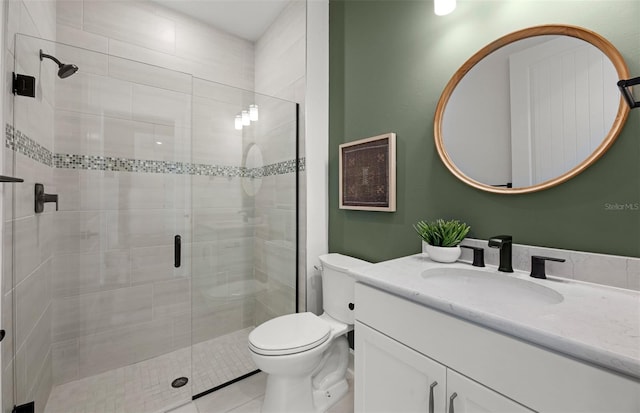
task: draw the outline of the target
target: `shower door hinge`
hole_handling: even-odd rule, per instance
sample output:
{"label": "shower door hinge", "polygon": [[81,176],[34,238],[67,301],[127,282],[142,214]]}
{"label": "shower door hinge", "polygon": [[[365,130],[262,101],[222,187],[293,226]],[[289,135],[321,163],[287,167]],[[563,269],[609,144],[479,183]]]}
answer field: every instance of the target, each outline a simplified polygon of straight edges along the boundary
{"label": "shower door hinge", "polygon": [[17,74],[14,71],[13,76],[13,95],[25,96],[35,98],[35,90],[36,78],[32,76],[27,75]]}
{"label": "shower door hinge", "polygon": [[35,413],[35,403],[36,402],[32,401],[31,402],[24,404],[16,406],[15,405],[11,413]]}

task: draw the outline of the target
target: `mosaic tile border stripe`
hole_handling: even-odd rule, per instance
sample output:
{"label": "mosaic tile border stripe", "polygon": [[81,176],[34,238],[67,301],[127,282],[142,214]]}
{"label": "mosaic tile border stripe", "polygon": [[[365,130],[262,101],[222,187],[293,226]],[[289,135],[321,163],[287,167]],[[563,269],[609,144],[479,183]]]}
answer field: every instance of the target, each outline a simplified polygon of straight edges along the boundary
{"label": "mosaic tile border stripe", "polygon": [[[259,168],[251,168],[232,166],[225,166],[166,161],[145,160],[88,155],[54,154],[54,164],[56,168],[71,169],[154,173],[181,174],[204,176],[213,176],[255,178],[291,173],[296,171],[296,160],[289,160],[269,165]],[[301,160],[298,170],[303,171],[305,163]]]}
{"label": "mosaic tile border stripe", "polygon": [[9,124],[6,124],[5,133],[5,146],[12,150],[20,153],[36,161],[51,167],[53,164],[53,153],[49,150],[30,138],[19,130],[15,130],[13,126]]}
{"label": "mosaic tile border stripe", "polygon": [[[296,160],[289,160],[268,165],[258,168],[250,168],[234,166],[225,166],[154,160],[146,160],[89,155],[63,154],[55,154],[31,139],[20,131],[14,129],[12,125],[6,124],[5,146],[47,166],[64,169],[94,170],[107,171],[151,173],[182,174],[205,176],[240,177],[253,179],[296,172]],[[304,171],[306,165],[305,158],[299,158],[297,171]]]}

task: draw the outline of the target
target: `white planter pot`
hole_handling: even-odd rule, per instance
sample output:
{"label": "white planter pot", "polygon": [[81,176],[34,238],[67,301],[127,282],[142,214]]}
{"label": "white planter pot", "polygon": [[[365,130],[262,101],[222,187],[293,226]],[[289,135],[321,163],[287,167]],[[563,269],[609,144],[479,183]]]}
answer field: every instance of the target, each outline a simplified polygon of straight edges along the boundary
{"label": "white planter pot", "polygon": [[424,250],[428,255],[430,259],[437,262],[446,263],[451,263],[456,261],[461,255],[461,249],[459,246],[451,247],[442,247],[432,246],[426,243],[423,243]]}

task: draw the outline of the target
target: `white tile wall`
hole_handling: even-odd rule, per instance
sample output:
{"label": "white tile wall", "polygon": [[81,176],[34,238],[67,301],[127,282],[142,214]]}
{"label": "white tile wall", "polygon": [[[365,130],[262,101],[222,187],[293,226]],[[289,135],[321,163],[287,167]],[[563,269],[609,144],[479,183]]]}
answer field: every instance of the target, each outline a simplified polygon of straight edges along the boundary
{"label": "white tile wall", "polygon": [[[260,192],[255,196],[256,215],[262,218],[266,225],[256,228],[256,248],[258,255],[256,262],[256,273],[266,277],[267,289],[257,297],[256,325],[275,316],[295,311],[295,271],[295,254],[291,254],[295,240],[296,223],[295,204],[295,174],[263,177]],[[292,1],[265,33],[256,43],[255,54],[255,87],[257,92],[292,101],[303,102],[305,77],[306,67],[306,2]],[[258,103],[261,108],[260,121],[257,126],[258,145],[267,164],[295,158],[295,126],[290,122],[292,105],[267,98]],[[305,262],[304,240],[299,251],[301,264]],[[300,139],[304,142],[304,134],[300,133]],[[300,124],[304,124],[302,111]],[[304,187],[305,183],[302,179],[299,184]],[[299,268],[304,269],[304,263]]]}
{"label": "white tile wall", "polygon": [[165,67],[155,66],[113,56],[109,56],[108,70],[111,77],[129,81],[129,82],[151,86],[158,88],[170,90],[190,95],[192,86],[191,75],[164,68]]}
{"label": "white tile wall", "polygon": [[255,61],[256,81],[255,88],[256,92],[291,100],[295,97],[294,84],[305,75],[306,3],[301,1],[291,1],[278,18],[261,38],[256,42]]}
{"label": "white tile wall", "polygon": [[82,21],[83,5],[81,1],[75,0],[57,0],[56,2],[57,12],[56,17],[57,29],[60,30],[60,26],[67,26],[79,29],[82,29]]}
{"label": "white tile wall", "polygon": [[173,126],[180,128],[189,128],[191,124],[191,99],[190,95],[169,90],[142,85],[134,83],[132,93],[132,115],[133,119],[154,124]]}
{"label": "white tile wall", "polygon": [[[25,180],[25,183],[12,188],[14,192],[13,197],[15,204],[13,218],[16,219],[27,217],[33,217],[34,213],[33,196],[33,184],[37,182],[44,184],[47,191],[48,192],[55,188],[53,186],[52,171],[50,167],[41,163],[35,161],[17,152],[13,161],[14,167],[9,175],[18,176]],[[49,212],[53,210],[50,205],[45,205],[45,212]],[[6,196],[12,191],[7,191]]]}
{"label": "white tile wall", "polygon": [[206,163],[230,166],[238,166],[242,164],[243,142],[243,131],[234,130],[234,116],[242,110],[242,105],[223,102],[206,97],[193,97],[193,139],[192,143],[194,163]]}
{"label": "white tile wall", "polygon": [[55,297],[69,297],[87,293],[126,287],[131,284],[131,251],[127,249],[86,253],[55,254],[52,261],[53,293]]}
{"label": "white tile wall", "polygon": [[56,4],[52,1],[24,1],[23,3],[29,15],[37,27],[38,33],[40,37],[49,40],[56,40]]}
{"label": "white tile wall", "polygon": [[173,245],[168,245],[164,246],[160,246],[137,248],[132,248],[132,257],[131,261],[132,273],[132,284],[142,284],[166,281],[175,278],[175,272],[173,266],[174,262],[173,257]]}
{"label": "white tile wall", "polygon": [[85,377],[143,360],[166,353],[172,350],[172,343],[167,338],[167,333],[171,328],[170,320],[161,319],[156,321],[124,327],[106,332],[102,332],[92,335],[86,335],[79,338],[79,377]]}
{"label": "white tile wall", "polygon": [[156,14],[151,2],[115,2],[93,1],[82,1],[83,10],[82,17],[83,30],[89,32],[135,44],[151,49],[169,53],[175,52],[176,36],[176,27],[175,22],[168,18]]}
{"label": "white tile wall", "polygon": [[80,70],[65,82],[57,82],[56,95],[56,109],[103,116],[128,119],[132,118],[132,86],[129,82],[85,72]]}
{"label": "white tile wall", "polygon": [[40,265],[36,270],[20,283],[16,285],[15,289],[16,305],[16,318],[15,339],[18,347],[22,346],[25,341],[36,325],[38,321],[49,305],[51,300],[51,258]]}
{"label": "white tile wall", "polygon": [[14,254],[13,265],[15,282],[19,283],[35,270],[39,263],[33,259],[33,252],[37,250],[38,243],[37,234],[37,223],[34,216],[18,219],[13,221],[13,236]]}
{"label": "white tile wall", "polygon": [[[103,148],[104,144],[103,133],[103,121],[102,116],[94,114],[86,114],[72,111],[56,109],[54,114],[55,118],[54,127],[54,151],[58,153],[80,154],[85,155],[93,154],[98,155],[103,155]],[[57,169],[54,173],[58,173]]]}
{"label": "white tile wall", "polygon": [[53,320],[54,342],[61,341],[110,330],[129,325],[146,322],[152,320],[152,306],[153,290],[151,286],[145,285],[140,285],[129,288],[125,288],[54,299],[53,304]]}
{"label": "white tile wall", "polygon": [[104,224],[106,217],[99,211],[58,211],[54,222],[56,242],[54,248],[56,254],[64,253],[85,252],[96,252],[100,250],[100,245],[104,242],[105,234]]}
{"label": "white tile wall", "polygon": [[[20,396],[45,400],[53,381],[60,383],[162,353],[191,342],[189,294],[189,263],[180,271],[173,270],[170,242],[177,228],[195,227],[201,240],[198,251],[211,255],[193,259],[200,265],[203,282],[243,279],[253,276],[255,222],[245,222],[238,212],[251,209],[255,200],[243,193],[238,179],[198,177],[191,194],[190,178],[160,179],[160,175],[94,171],[54,170],[17,154],[15,167],[30,180],[16,192],[15,231],[6,234],[15,235],[18,290],[5,291],[2,314],[10,317],[13,294],[20,300],[16,316],[24,326],[18,341],[25,341],[18,355]],[[194,79],[201,101],[191,109],[192,78],[184,73],[253,91],[258,77],[265,83],[280,83],[278,93],[291,98],[303,96],[300,62],[304,66],[303,44],[298,37],[272,60],[291,59],[288,75],[268,78],[268,47],[260,51],[265,70],[258,76],[254,58],[255,45],[205,26],[183,16],[145,2],[105,2],[83,1],[31,2],[10,0],[6,58],[13,62],[13,34],[18,32],[67,44],[50,49],[51,44],[25,38],[20,47],[33,53],[20,53],[21,70],[39,76],[38,99],[18,101],[16,127],[53,152],[162,160],[188,160],[192,150],[203,163],[238,165],[252,133],[238,134],[232,127],[232,114],[252,102],[233,96],[233,89]],[[194,340],[199,341],[254,324],[255,299],[219,304],[199,296],[194,317]],[[291,34],[276,34],[283,29],[298,32],[304,23],[304,10],[292,5],[271,33],[270,46],[276,51]],[[37,218],[32,211],[32,182],[45,181],[47,192],[60,193],[60,212],[53,214],[51,205]],[[77,65],[82,69],[68,80],[57,80],[54,62],[38,61],[38,48]],[[293,239],[290,211],[273,221],[276,230],[262,229],[269,239]],[[273,194],[291,195],[291,183],[274,183]],[[283,131],[272,125],[265,109],[264,125],[275,138]],[[3,357],[4,377],[10,369],[13,356]],[[276,285],[269,307],[274,308],[280,294]],[[13,119],[13,104],[6,104],[5,119]],[[184,217],[188,209],[193,194],[194,217]],[[213,326],[211,319],[226,314],[226,321]],[[290,210],[291,201],[271,203]],[[186,257],[191,235],[184,231]],[[19,251],[37,251],[38,260]],[[13,202],[12,194],[5,194],[5,206]],[[279,215],[265,210],[255,216]],[[166,273],[158,270],[160,265],[172,269]],[[9,393],[7,379],[2,394]],[[259,225],[271,225],[266,217]],[[273,148],[283,146],[273,141]]]}
{"label": "white tile wall", "polygon": [[98,51],[105,52],[105,42],[109,55],[127,58],[181,72],[190,73],[197,77],[211,80],[249,90],[253,90],[254,80],[254,43],[227,34],[188,17],[149,2],[105,2],[83,1],[58,1],[57,32],[59,41]]}
{"label": "white tile wall", "polygon": [[[183,234],[183,256],[189,255],[189,219],[182,210],[190,205],[190,177],[157,174],[74,170],[56,170],[55,177],[63,196],[58,227],[60,241],[54,265],[55,323],[61,323],[54,354],[55,380],[59,383],[93,374],[190,343],[188,261],[178,271],[173,268],[173,234]],[[184,27],[186,19],[146,2],[112,2],[58,1],[57,33],[59,41],[88,50],[60,48],[61,56],[82,68],[72,81],[61,84],[56,105],[55,152],[62,153],[109,156],[120,158],[177,161],[190,161],[191,121],[191,76],[184,73],[203,63],[187,61],[176,54],[177,21]],[[113,300],[120,300],[119,307],[134,311],[131,318],[112,306]],[[78,337],[70,341],[63,340],[70,335]],[[130,322],[142,323],[130,328]]]}
{"label": "white tile wall", "polygon": [[106,54],[109,48],[109,39],[106,37],[81,30],[81,7],[75,7],[73,3],[79,3],[76,1],[69,2],[61,1],[57,1],[58,8],[67,6],[62,6],[63,4],[68,5],[74,9],[70,12],[58,13],[58,17],[64,17],[65,15],[71,18],[73,12],[79,12],[80,16],[78,18],[79,23],[77,27],[59,21],[57,28],[57,42],[63,44],[71,44],[78,47]]}
{"label": "white tile wall", "polygon": [[189,278],[173,280],[163,282],[154,283],[153,296],[153,318],[171,317],[175,315],[185,314],[189,314],[191,309],[191,287]]}
{"label": "white tile wall", "polygon": [[52,367],[54,382],[55,385],[57,385],[77,379],[79,370],[78,367],[78,339],[71,339],[71,340],[55,342],[52,347]]}

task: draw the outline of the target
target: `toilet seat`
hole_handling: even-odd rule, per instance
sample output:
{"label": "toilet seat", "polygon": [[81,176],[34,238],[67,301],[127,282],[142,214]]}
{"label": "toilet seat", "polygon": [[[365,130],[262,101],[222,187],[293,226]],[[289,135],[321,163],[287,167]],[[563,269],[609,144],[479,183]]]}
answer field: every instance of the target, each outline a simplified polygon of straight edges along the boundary
{"label": "toilet seat", "polygon": [[299,353],[312,349],[326,342],[331,337],[331,328],[329,324],[314,314],[309,312],[281,316],[270,320],[262,324],[253,330],[249,335],[249,346],[250,350],[258,354],[275,356],[280,355],[287,355]]}

